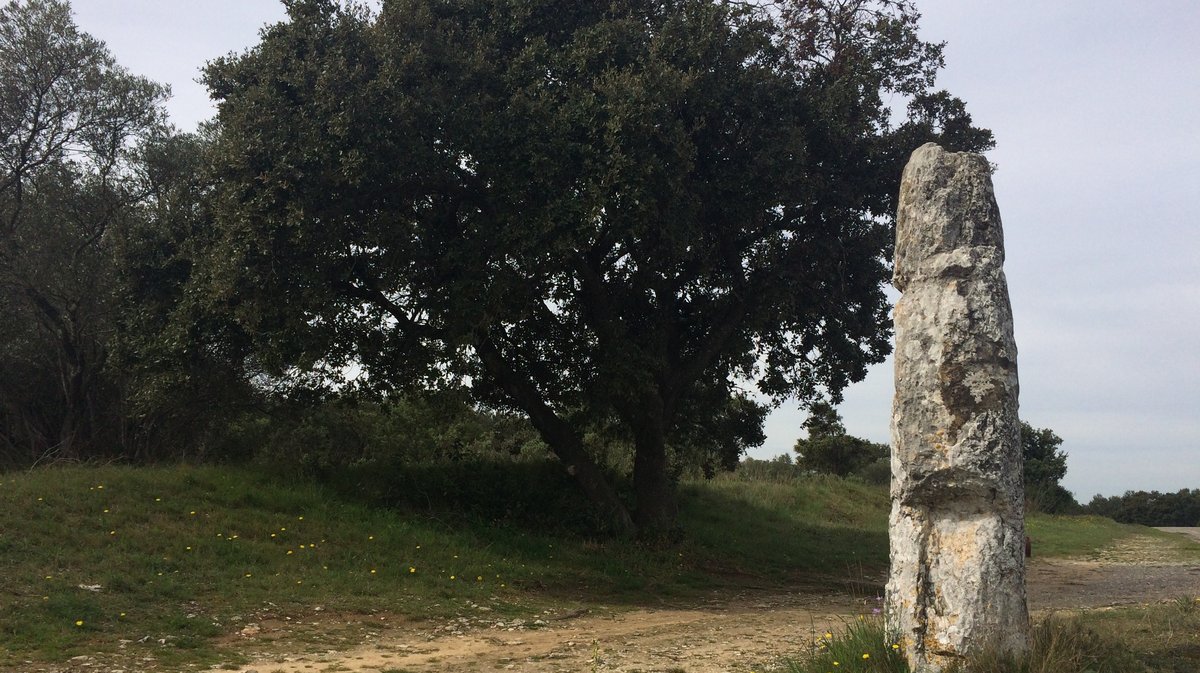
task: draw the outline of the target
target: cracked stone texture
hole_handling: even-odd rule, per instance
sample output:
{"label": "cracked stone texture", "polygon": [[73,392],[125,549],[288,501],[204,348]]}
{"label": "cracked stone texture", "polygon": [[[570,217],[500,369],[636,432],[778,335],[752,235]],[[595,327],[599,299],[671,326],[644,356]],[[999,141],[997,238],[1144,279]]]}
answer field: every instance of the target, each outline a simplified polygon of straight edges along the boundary
{"label": "cracked stone texture", "polygon": [[1004,257],[1002,227],[986,159],[978,155],[948,152],[930,142],[915,151],[903,173],[897,221],[894,284],[903,294],[895,309],[895,391],[892,426],[890,543],[891,569],[887,590],[887,622],[890,632],[900,640],[914,672],[940,672],[977,648],[996,647],[1009,651],[1026,650],[1029,622],[1025,585],[1022,459],[1019,438],[1017,356],[1007,287],[1002,267]]}

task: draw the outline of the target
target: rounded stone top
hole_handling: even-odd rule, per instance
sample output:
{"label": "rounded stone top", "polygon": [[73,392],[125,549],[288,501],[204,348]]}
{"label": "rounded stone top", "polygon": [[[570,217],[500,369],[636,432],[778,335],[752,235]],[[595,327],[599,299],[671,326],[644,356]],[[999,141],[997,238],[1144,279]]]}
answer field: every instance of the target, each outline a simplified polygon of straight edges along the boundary
{"label": "rounded stone top", "polygon": [[896,233],[894,285],[902,291],[912,280],[925,277],[962,274],[961,263],[964,258],[998,264],[1003,263],[1003,237],[1001,221],[991,181],[991,168],[986,158],[977,154],[948,152],[934,143],[928,143],[914,151],[902,175]]}

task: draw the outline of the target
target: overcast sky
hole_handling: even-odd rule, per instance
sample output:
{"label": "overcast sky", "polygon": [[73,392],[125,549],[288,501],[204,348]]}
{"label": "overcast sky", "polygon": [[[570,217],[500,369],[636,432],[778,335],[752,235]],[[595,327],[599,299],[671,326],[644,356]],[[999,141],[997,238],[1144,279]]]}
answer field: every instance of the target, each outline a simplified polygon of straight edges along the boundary
{"label": "overcast sky", "polygon": [[[988,157],[1000,167],[993,180],[1005,227],[1008,275],[1019,353],[1022,419],[1063,436],[1070,463],[1064,484],[1085,502],[1095,493],[1200,488],[1200,221],[1200,31],[1200,3],[1193,0],[918,0],[925,39],[947,42],[947,65],[939,84],[965,100],[977,124],[993,129],[999,145]],[[285,14],[276,0],[74,0],[77,25],[106,42],[120,63],[134,72],[171,85],[175,96],[167,105],[174,123],[186,131],[214,113],[203,88],[194,82],[204,61],[254,44],[261,25]],[[851,434],[887,442],[893,380],[890,359],[849,390],[840,410]],[[804,416],[789,405],[768,421],[768,443],[751,454],[763,458],[791,451]]]}

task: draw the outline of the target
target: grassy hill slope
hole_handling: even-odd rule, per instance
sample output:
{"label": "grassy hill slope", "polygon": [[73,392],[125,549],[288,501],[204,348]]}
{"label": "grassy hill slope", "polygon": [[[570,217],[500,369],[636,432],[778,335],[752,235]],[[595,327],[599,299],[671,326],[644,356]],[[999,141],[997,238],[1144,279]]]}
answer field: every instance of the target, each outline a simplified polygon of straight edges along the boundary
{"label": "grassy hill slope", "polygon": [[[839,589],[845,582],[878,581],[885,569],[887,495],[883,489],[823,476],[787,481],[750,481],[732,478],[683,485],[681,515],[687,536],[677,544],[658,548],[596,536],[554,507],[563,507],[559,493],[536,494],[532,480],[522,494],[523,515],[493,504],[493,510],[429,504],[431,496],[404,498],[431,483],[470,490],[487,491],[488,483],[461,483],[466,472],[441,482],[429,475],[386,493],[365,480],[325,486],[256,470],[221,467],[119,468],[50,468],[0,476],[0,590],[6,609],[0,611],[0,669],[21,661],[60,661],[72,656],[107,652],[144,653],[162,667],[219,660],[221,636],[234,632],[245,616],[268,608],[281,619],[298,618],[317,609],[369,620],[390,616],[419,618],[451,614],[465,602],[486,605],[499,616],[528,616],[550,605],[679,601],[717,587]],[[1036,548],[1043,553],[1081,554],[1141,529],[1103,520],[1035,517],[1029,522]],[[482,469],[479,478],[494,482],[496,476]]]}

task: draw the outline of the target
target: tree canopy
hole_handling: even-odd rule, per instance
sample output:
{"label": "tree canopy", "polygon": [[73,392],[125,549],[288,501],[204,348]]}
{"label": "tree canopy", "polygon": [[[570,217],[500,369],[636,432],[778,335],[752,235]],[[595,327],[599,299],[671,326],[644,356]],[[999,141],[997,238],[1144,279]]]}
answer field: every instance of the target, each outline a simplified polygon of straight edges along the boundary
{"label": "tree canopy", "polygon": [[[933,138],[962,151],[990,148],[991,134],[973,127],[960,101],[931,89],[941,49],[916,38],[916,13],[908,2],[790,2],[759,5],[701,0],[586,2],[559,0],[396,0],[376,14],[329,0],[292,0],[288,20],[265,30],[256,48],[211,62],[204,77],[219,105],[214,177],[221,186],[219,237],[206,272],[209,301],[230,311],[257,340],[256,357],[279,374],[361,367],[360,385],[387,392],[411,386],[464,385],[484,404],[526,413],[547,444],[619,529],[661,534],[674,525],[672,458],[700,443],[715,456],[735,455],[760,438],[765,406],[753,398],[833,398],[888,353],[889,317],[882,285],[888,278],[893,207],[902,163],[917,145]],[[582,437],[598,426],[619,433],[634,446],[632,517]],[[883,97],[891,92],[914,102],[905,121],[894,125]]]}

